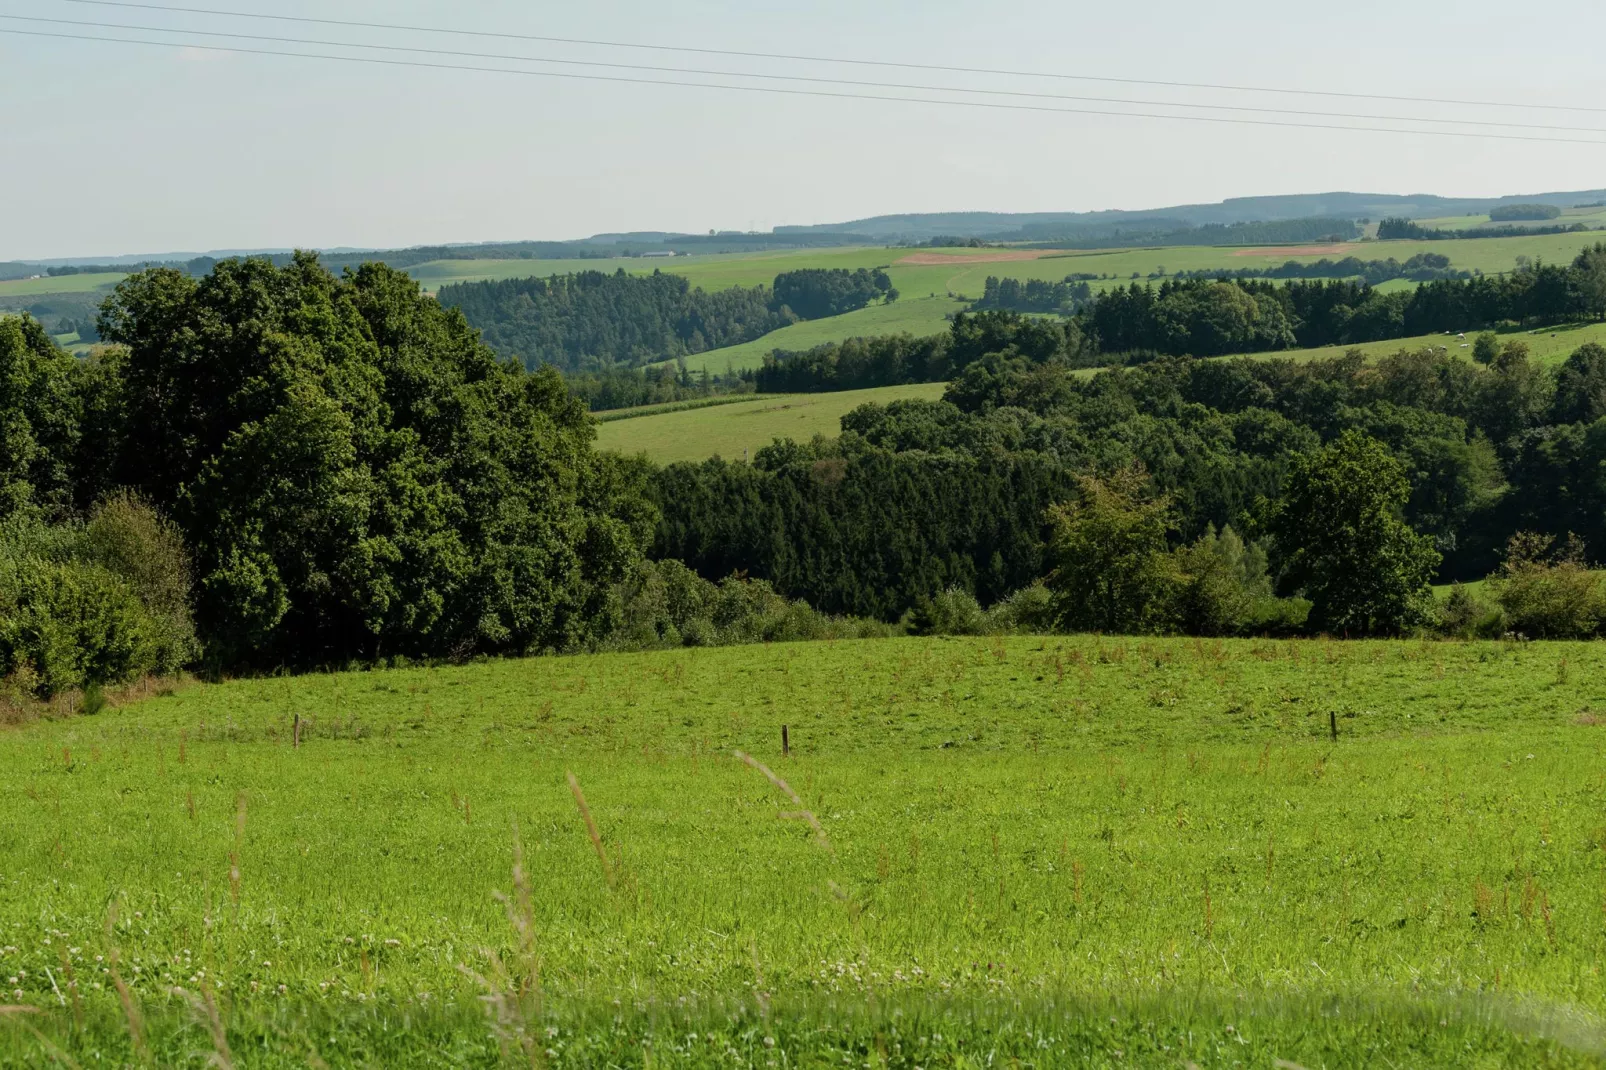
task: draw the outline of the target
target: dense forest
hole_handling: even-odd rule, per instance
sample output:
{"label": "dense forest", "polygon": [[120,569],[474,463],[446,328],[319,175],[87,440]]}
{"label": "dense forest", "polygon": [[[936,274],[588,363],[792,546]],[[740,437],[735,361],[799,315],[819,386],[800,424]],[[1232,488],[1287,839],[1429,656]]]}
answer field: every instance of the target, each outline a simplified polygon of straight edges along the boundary
{"label": "dense forest", "polygon": [[1062,248],[1118,248],[1131,246],[1212,246],[1283,244],[1348,241],[1360,236],[1360,228],[1352,218],[1316,217],[1287,220],[1204,224],[1194,227],[1179,219],[1157,219],[1098,225],[1081,224],[1073,226],[1057,223],[1030,223],[1003,237],[1010,241]]}
{"label": "dense forest", "polygon": [[1586,554],[1606,551],[1606,348],[1585,345],[1554,374],[1530,361],[1521,343],[1500,344],[1491,335],[1479,342],[1484,365],[1439,351],[1408,352],[1370,365],[1356,355],[1319,361],[1167,359],[1079,378],[1061,355],[1037,361],[1012,345],[966,364],[940,402],[909,401],[863,408],[844,418],[841,439],[770,446],[749,465],[720,461],[670,466],[652,484],[662,516],[655,549],[713,575],[742,569],[827,610],[890,617],[955,584],[985,600],[1003,596],[1043,572],[1051,528],[1042,508],[1072,493],[1080,476],[1137,467],[1148,475],[1148,491],[1172,501],[1171,545],[1183,545],[1229,526],[1249,537],[1272,532],[1275,507],[1296,461],[1353,433],[1381,445],[1405,480],[1398,514],[1431,542],[1443,578],[1481,578],[1497,566],[1514,533],[1578,534]]}
{"label": "dense forest", "polygon": [[459,284],[442,288],[437,296],[442,305],[458,309],[498,353],[522,361],[528,368],[547,364],[566,371],[594,371],[618,365],[629,367],[691,355],[752,340],[797,319],[776,304],[769,289],[736,287],[711,293],[691,286],[685,278],[656,271],[650,276],[628,275],[621,269],[612,274],[583,272],[572,275]]}
{"label": "dense forest", "polygon": [[831,316],[861,308],[875,300],[895,300],[898,294],[883,271],[809,269],[778,274],[773,287],[737,287],[711,292],[692,287],[685,278],[657,271],[648,276],[628,274],[621,268],[613,273],[583,272],[570,275],[458,284],[441,288],[438,298],[443,305],[459,309],[495,350],[532,368],[545,363],[567,372],[595,373],[671,360],[753,340],[798,320]]}
{"label": "dense forest", "polygon": [[1092,302],[1092,291],[1085,276],[1071,275],[1060,281],[1003,279],[991,276],[985,280],[983,297],[970,306],[975,310],[999,309],[1022,312],[1073,314]]}
{"label": "dense forest", "polygon": [[861,268],[851,271],[844,269],[805,269],[782,273],[774,281],[774,301],[802,319],[816,319],[839,315],[863,308],[875,300],[896,301],[898,294],[885,271]]}

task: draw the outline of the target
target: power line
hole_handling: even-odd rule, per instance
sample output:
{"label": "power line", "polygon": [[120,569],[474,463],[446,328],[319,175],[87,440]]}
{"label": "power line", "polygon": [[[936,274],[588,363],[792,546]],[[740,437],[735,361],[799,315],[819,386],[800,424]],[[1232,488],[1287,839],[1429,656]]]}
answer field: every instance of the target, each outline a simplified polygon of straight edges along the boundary
{"label": "power line", "polygon": [[931,92],[941,92],[1145,106],[1277,114],[1348,119],[1497,127],[1570,132],[1606,133],[1606,128],[1393,115],[1386,115],[1166,101],[902,83],[663,66],[442,49],[238,33],[0,14],[0,19],[68,25],[92,28],[126,30],[332,47],[355,48],[420,54],[670,73],[812,83]]}
{"label": "power line", "polygon": [[1140,79],[1053,72],[1029,71],[832,57],[640,43],[477,30],[282,15],[142,3],[131,0],[63,0],[69,3],[237,18],[246,18],[408,32],[432,33],[588,46],[691,53],[757,59],[888,67],[939,72],[1088,81],[1176,88],[1313,96],[1463,106],[1606,113],[1606,108],[1572,105],[1542,104],[1348,92],[1292,88]]}
{"label": "power line", "polygon": [[318,46],[585,67],[835,85],[926,92],[936,92],[1215,111],[1242,112],[1367,121],[1379,121],[1606,134],[1606,128],[1397,115],[1385,115],[1237,105],[1228,105],[948,86],[664,66],[470,51],[192,29],[2,14],[0,19],[81,27]]}
{"label": "power line", "polygon": [[866,100],[1053,114],[1072,114],[1301,129],[1606,146],[1603,140],[1496,133],[1312,123],[1219,116],[1179,115],[1162,113],[991,102],[763,86],[742,85],[565,72],[521,70],[496,67],[227,46],[213,46],[180,41],[148,41],[70,33],[0,28],[0,34],[215,52],[295,58],[424,69],[464,71],[569,80],[710,89],[765,94],[851,100]]}

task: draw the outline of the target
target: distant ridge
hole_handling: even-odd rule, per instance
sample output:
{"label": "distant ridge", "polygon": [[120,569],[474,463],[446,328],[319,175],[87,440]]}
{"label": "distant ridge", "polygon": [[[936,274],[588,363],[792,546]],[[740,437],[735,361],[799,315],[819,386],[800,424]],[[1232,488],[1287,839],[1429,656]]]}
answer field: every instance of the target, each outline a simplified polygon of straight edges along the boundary
{"label": "distant ridge", "polygon": [[1450,198],[1427,194],[1398,195],[1340,192],[1231,198],[1218,203],[1185,205],[1144,210],[1041,213],[956,212],[884,215],[842,223],[775,227],[776,235],[804,235],[814,231],[848,234],[876,240],[923,240],[943,236],[1008,239],[1050,231],[1061,233],[1095,232],[1148,224],[1197,226],[1280,221],[1314,217],[1381,218],[1385,216],[1420,218],[1479,213],[1503,204],[1534,203],[1565,207],[1606,200],[1606,189],[1517,195],[1494,198]]}
{"label": "distant ridge", "polygon": [[[355,247],[318,248],[325,261],[337,267],[377,258],[400,268],[435,259],[582,259],[637,255],[650,251],[710,253],[874,243],[925,242],[941,237],[1011,241],[1103,241],[1127,236],[1135,240],[1190,228],[1304,220],[1376,220],[1391,216],[1414,219],[1481,213],[1504,204],[1544,204],[1565,207],[1606,201],[1606,189],[1475,198],[1339,192],[1230,198],[1221,202],[1134,210],[1016,213],[978,211],[881,215],[843,223],[779,226],[768,232],[719,231],[693,234],[659,231],[597,234],[587,238],[557,241],[520,240],[366,249]],[[0,279],[21,277],[44,269],[102,265],[112,268],[258,255],[285,259],[290,248],[216,250],[206,253],[125,254],[99,257],[46,258],[0,264]]]}

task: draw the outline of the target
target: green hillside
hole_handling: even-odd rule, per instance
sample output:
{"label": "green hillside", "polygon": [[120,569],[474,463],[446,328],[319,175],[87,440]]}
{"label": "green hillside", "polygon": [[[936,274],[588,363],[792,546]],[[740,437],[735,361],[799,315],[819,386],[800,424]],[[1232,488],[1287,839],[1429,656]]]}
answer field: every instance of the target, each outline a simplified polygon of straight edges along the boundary
{"label": "green hillside", "polygon": [[818,394],[761,396],[748,401],[613,420],[598,425],[597,448],[629,454],[644,453],[660,464],[700,460],[716,455],[733,460],[748,456],[780,437],[806,442],[817,434],[833,437],[840,433],[840,417],[861,405],[910,398],[940,399],[946,384],[933,383]]}
{"label": "green hillside", "polygon": [[949,318],[968,306],[943,296],[928,297],[903,298],[890,305],[876,305],[834,317],[796,323],[744,344],[713,350],[687,358],[686,365],[693,372],[707,370],[714,375],[760,367],[765,356],[775,350],[802,351],[825,343],[842,341],[850,338],[905,333],[922,336],[944,333],[949,327]]}
{"label": "green hillside", "polygon": [[0,281],[0,300],[23,297],[35,297],[53,294],[84,294],[109,289],[127,276],[120,273],[91,273],[4,281]]}

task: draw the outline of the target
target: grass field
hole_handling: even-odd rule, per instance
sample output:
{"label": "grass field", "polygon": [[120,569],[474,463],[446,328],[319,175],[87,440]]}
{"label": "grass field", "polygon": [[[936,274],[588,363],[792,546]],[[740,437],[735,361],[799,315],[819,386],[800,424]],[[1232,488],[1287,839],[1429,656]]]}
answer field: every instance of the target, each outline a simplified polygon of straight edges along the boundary
{"label": "grass field", "polygon": [[1417,221],[1421,226],[1446,230],[1463,230],[1491,226],[1512,226],[1530,228],[1573,224],[1580,223],[1592,228],[1606,227],[1606,208],[1564,208],[1560,217],[1552,220],[1514,221],[1503,223],[1492,223],[1486,214],[1423,219]]}
{"label": "grass field", "polygon": [[[1531,359],[1539,363],[1556,364],[1563,361],[1581,346],[1590,342],[1606,345],[1606,322],[1562,325],[1533,330],[1508,331],[1500,334],[1502,341],[1520,341],[1528,345]],[[1352,349],[1359,350],[1370,359],[1391,355],[1400,351],[1442,346],[1470,360],[1471,348],[1475,333],[1468,333],[1464,342],[1455,335],[1435,334],[1351,345],[1250,354],[1254,358],[1315,359],[1342,355]]]}
{"label": "grass field", "polygon": [[782,437],[806,443],[817,434],[834,437],[840,433],[840,417],[861,405],[910,398],[938,399],[943,393],[947,384],[932,383],[817,394],[766,395],[742,402],[609,421],[598,426],[597,448],[629,454],[645,453],[659,464],[700,460],[716,455],[735,461]]}
{"label": "grass field", "polygon": [[0,281],[0,299],[41,296],[53,294],[78,294],[109,290],[127,276],[121,273],[94,273],[16,280]]}
{"label": "grass field", "polygon": [[[527,660],[199,685],[104,712],[7,728],[0,759],[0,966],[8,1008],[0,1014],[0,1063],[44,1065],[44,1037],[79,1065],[199,1065],[215,1048],[204,991],[216,993],[216,1026],[241,1066],[495,1065],[499,1058],[473,974],[493,980],[503,1032],[536,1041],[521,1065],[1032,1066],[1601,1066],[1606,1008],[1606,644],[1137,640],[1085,637],[841,642]],[[133,1059],[112,968],[143,1016],[149,1059]],[[796,799],[732,756],[737,748],[770,765]],[[597,846],[565,779],[572,771],[585,795]],[[540,988],[513,993],[537,962]]]}
{"label": "grass field", "polygon": [[905,333],[921,336],[943,333],[949,329],[949,316],[965,310],[966,305],[942,296],[930,297],[901,299],[890,305],[875,305],[850,313],[825,319],[800,322],[773,332],[751,342],[710,351],[686,358],[687,368],[695,372],[705,369],[714,375],[760,367],[764,357],[776,349],[802,351],[825,343],[843,341],[850,338]]}

